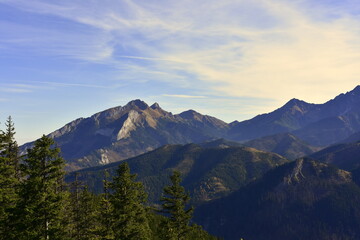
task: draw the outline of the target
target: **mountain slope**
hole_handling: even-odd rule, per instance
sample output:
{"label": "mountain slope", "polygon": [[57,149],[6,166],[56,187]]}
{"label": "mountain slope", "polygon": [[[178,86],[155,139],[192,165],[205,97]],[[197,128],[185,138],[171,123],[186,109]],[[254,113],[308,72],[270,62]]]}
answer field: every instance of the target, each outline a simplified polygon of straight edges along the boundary
{"label": "mountain slope", "polygon": [[[165,111],[156,103],[149,107],[146,103],[140,100],[135,100],[122,107],[115,107],[96,114],[88,118],[80,118],[66,125],[62,128],[50,134],[61,148],[63,156],[67,162],[67,170],[71,171],[87,167],[102,165],[135,156],[146,152],[152,150],[165,144],[181,144],[193,142],[201,142],[225,136],[228,126],[225,122],[209,116],[202,115],[194,111],[189,111],[176,115],[170,113]],[[31,143],[24,146],[30,147]]]}
{"label": "mountain slope", "polygon": [[[208,148],[193,144],[185,145],[167,145],[139,156],[126,160],[134,173],[138,174],[138,180],[143,182],[148,193],[150,202],[156,202],[159,200],[163,187],[170,182],[168,178],[175,169],[180,171],[183,175],[183,185],[191,194],[193,204],[197,204],[224,196],[238,189],[251,181],[262,176],[265,172],[274,167],[282,164],[288,162],[288,160],[276,154],[263,152],[258,150],[246,147],[212,147]],[[104,166],[91,168],[78,171],[79,179],[98,192],[102,191],[102,182],[105,170],[112,174],[120,163],[114,163]],[[74,175],[69,173],[66,181],[71,181]]]}
{"label": "mountain slope", "polygon": [[360,239],[360,207],[358,203],[360,199],[360,188],[352,181],[350,173],[330,166],[326,164],[305,159],[300,159],[296,161],[286,164],[268,172],[264,177],[226,197],[200,206],[195,211],[195,221],[201,224],[211,233],[229,239],[238,239],[242,237],[246,239],[267,240],[290,239],[306,240],[310,239],[325,240],[332,239],[336,240],[345,239]]}
{"label": "mountain slope", "polygon": [[[360,85],[353,90],[345,94],[340,95],[324,104],[310,104],[300,100],[292,99],[282,107],[270,113],[260,115],[252,119],[241,122],[226,123],[213,117],[204,115],[191,110],[175,115],[162,109],[157,103],[150,106],[140,100],[135,100],[122,107],[111,108],[87,118],[80,118],[66,125],[62,128],[50,134],[58,144],[67,163],[67,170],[71,171],[118,161],[141,154],[167,144],[174,144],[197,143],[223,138],[233,141],[245,141],[278,134],[284,134],[271,140],[265,140],[269,146],[262,145],[263,139],[250,143],[262,149],[269,150],[283,154],[293,159],[311,152],[312,146],[325,147],[343,140],[360,131]],[[31,143],[23,145],[22,150],[31,147]],[[293,137],[298,138],[311,145],[307,147],[305,143]]]}
{"label": "mountain slope", "polygon": [[335,98],[323,104],[310,104],[300,100],[292,99],[282,107],[270,113],[257,116],[252,119],[246,121],[233,123],[229,132],[229,138],[238,141],[244,141],[259,138],[265,136],[281,133],[289,132],[312,145],[323,146],[330,145],[348,137],[354,133],[360,131],[360,85],[346,94],[341,94]]}
{"label": "mountain slope", "polygon": [[352,143],[360,141],[360,132],[357,132],[351,135],[347,138],[339,142],[340,143]]}
{"label": "mountain slope", "polygon": [[360,167],[360,142],[353,142],[355,143],[340,144],[334,145],[324,149],[308,156],[319,161],[332,164],[342,169],[348,170],[352,170]]}
{"label": "mountain slope", "polygon": [[230,135],[231,139],[242,141],[246,140],[255,139],[260,137],[267,136],[279,133],[289,132],[300,128],[314,121],[313,117],[308,114],[310,112],[315,112],[319,111],[319,105],[306,103],[306,102],[296,99],[292,99],[282,107],[270,113],[259,115],[249,120],[244,121],[233,124],[230,131]]}
{"label": "mountain slope", "polygon": [[242,144],[238,142],[230,141],[223,138],[219,138],[221,139],[218,139],[201,143],[199,143],[200,146],[204,148],[220,148],[237,147],[245,147],[244,144]]}
{"label": "mountain slope", "polygon": [[298,158],[303,157],[310,154],[320,150],[320,148],[314,147],[308,144],[300,139],[289,133],[284,133],[282,134],[278,134],[257,139],[243,143],[246,146],[269,152],[277,153],[291,160],[294,160]]}

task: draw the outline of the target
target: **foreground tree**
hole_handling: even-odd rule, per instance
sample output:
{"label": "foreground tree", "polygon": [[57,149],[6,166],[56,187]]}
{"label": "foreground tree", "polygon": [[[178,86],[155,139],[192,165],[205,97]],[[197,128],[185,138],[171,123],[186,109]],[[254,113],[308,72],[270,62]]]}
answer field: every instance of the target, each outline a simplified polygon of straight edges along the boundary
{"label": "foreground tree", "polygon": [[54,146],[54,140],[45,136],[36,141],[33,148],[29,149],[23,165],[21,166],[26,178],[21,185],[20,200],[18,210],[18,239],[35,239],[39,240],[56,239],[66,239],[66,233],[67,227],[64,221],[64,215],[67,204],[68,194],[65,190],[63,179],[65,174],[64,169],[64,161],[60,156],[60,149]]}
{"label": "foreground tree", "polygon": [[18,146],[14,138],[15,132],[14,125],[10,116],[7,120],[5,132],[0,131],[0,239],[11,239],[14,233],[13,228],[13,224],[14,212],[18,199],[18,187],[19,185],[18,168],[19,161]]}
{"label": "foreground tree", "polygon": [[111,220],[112,222],[112,227],[114,234],[114,239],[141,240],[151,239],[151,232],[147,217],[147,209],[144,204],[145,204],[147,197],[146,193],[144,191],[142,183],[138,182],[135,182],[136,175],[131,173],[127,163],[122,163],[117,170],[115,176],[109,186],[112,191],[109,198],[112,208]]}
{"label": "foreground tree", "polygon": [[70,220],[70,235],[71,239],[78,240],[93,240],[100,239],[98,232],[99,226],[98,220],[99,210],[99,201],[97,196],[89,191],[87,186],[84,186],[82,182],[78,180],[79,173],[75,171],[75,179],[70,185],[70,200],[69,213],[68,213]]}
{"label": "foreground tree", "polygon": [[103,192],[100,196],[99,206],[100,212],[98,216],[99,228],[99,236],[100,234],[102,240],[105,240],[114,239],[114,236],[112,228],[112,206],[109,199],[110,198],[109,189],[109,173],[105,168],[104,173],[103,188]]}
{"label": "foreground tree", "polygon": [[193,209],[191,208],[186,209],[186,206],[190,199],[189,194],[185,193],[185,189],[180,185],[181,181],[181,175],[179,171],[174,171],[170,177],[171,185],[164,188],[164,193],[161,198],[162,204],[162,211],[169,218],[165,223],[165,228],[167,239],[176,240],[188,239],[188,236],[192,229],[189,225],[192,215]]}
{"label": "foreground tree", "polygon": [[5,124],[6,127],[5,132],[1,133],[3,134],[3,143],[1,147],[1,156],[7,158],[9,162],[9,164],[12,168],[13,174],[12,172],[12,176],[19,178],[18,174],[19,168],[19,148],[17,143],[15,139],[15,133],[16,135],[14,124],[12,120],[11,116],[9,116]]}

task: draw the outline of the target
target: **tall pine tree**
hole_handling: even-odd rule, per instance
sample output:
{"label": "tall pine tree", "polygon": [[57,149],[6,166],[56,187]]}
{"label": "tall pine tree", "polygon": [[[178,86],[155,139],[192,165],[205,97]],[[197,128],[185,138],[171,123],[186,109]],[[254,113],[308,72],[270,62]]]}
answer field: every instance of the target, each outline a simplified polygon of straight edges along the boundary
{"label": "tall pine tree", "polygon": [[18,145],[15,139],[15,133],[16,135],[14,124],[12,120],[11,116],[9,116],[5,124],[6,128],[4,134],[3,132],[4,138],[4,143],[3,148],[1,154],[1,156],[8,158],[9,162],[9,165],[11,165],[16,174],[13,176],[17,176],[19,178],[19,149]]}
{"label": "tall pine tree", "polygon": [[60,156],[60,149],[54,146],[54,142],[51,138],[44,136],[36,141],[33,148],[29,149],[26,157],[21,167],[26,177],[21,186],[21,196],[18,211],[19,215],[18,234],[18,239],[36,240],[61,239],[66,239],[66,225],[63,221],[66,203],[68,195],[65,191],[63,179],[65,173],[63,169],[65,162]]}
{"label": "tall pine tree", "polygon": [[13,228],[14,212],[18,199],[18,189],[19,183],[18,168],[19,160],[18,147],[16,142],[14,138],[15,132],[14,125],[10,116],[9,116],[6,123],[6,127],[5,132],[0,131],[0,239],[9,239],[13,238],[14,231]]}
{"label": "tall pine tree", "polygon": [[99,229],[98,231],[100,236],[102,240],[109,240],[114,239],[114,236],[112,228],[112,218],[111,220],[112,207],[109,198],[110,195],[109,190],[109,173],[106,169],[104,172],[104,178],[103,183],[104,193],[100,195],[100,199],[99,204],[100,214],[98,215]]}
{"label": "tall pine tree", "polygon": [[98,201],[98,197],[94,194],[88,191],[88,187],[83,185],[78,179],[78,171],[75,174],[75,181],[71,185],[71,202],[70,206],[71,212],[71,239],[78,240],[93,240],[100,239],[98,232],[98,226],[99,228],[98,220],[99,208]]}
{"label": "tall pine tree", "polygon": [[180,186],[181,180],[181,175],[179,171],[174,171],[170,177],[171,185],[165,187],[163,196],[161,197],[162,205],[162,211],[168,218],[164,225],[166,233],[166,238],[170,240],[182,240],[188,239],[188,236],[192,229],[189,225],[192,215],[193,209],[191,208],[186,209],[186,206],[190,199],[189,194],[186,193],[184,187]]}
{"label": "tall pine tree", "polygon": [[142,183],[138,182],[135,182],[136,175],[130,173],[129,165],[125,162],[120,165],[116,172],[116,175],[110,184],[110,188],[112,191],[109,197],[110,202],[112,206],[112,227],[115,239],[138,240],[144,240],[151,239],[151,232],[147,217],[147,209],[144,204],[145,204],[147,197],[146,193],[144,191]]}

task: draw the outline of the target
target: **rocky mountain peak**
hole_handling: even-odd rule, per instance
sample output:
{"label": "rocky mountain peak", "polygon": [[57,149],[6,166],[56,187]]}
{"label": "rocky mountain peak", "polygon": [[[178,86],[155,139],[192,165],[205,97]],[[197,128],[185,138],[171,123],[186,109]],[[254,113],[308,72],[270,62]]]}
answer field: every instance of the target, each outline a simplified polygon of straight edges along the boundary
{"label": "rocky mountain peak", "polygon": [[199,119],[202,115],[201,114],[191,109],[186,111],[185,111],[179,114],[179,116],[185,119],[190,119],[201,120]]}
{"label": "rocky mountain peak", "polygon": [[139,99],[135,99],[137,100],[133,100],[126,104],[124,107],[137,108],[141,110],[145,110],[150,107],[143,101]]}
{"label": "rocky mountain peak", "polygon": [[292,99],[288,101],[286,105],[295,105],[300,103],[303,102],[303,101],[296,98],[292,98]]}
{"label": "rocky mountain peak", "polygon": [[160,105],[156,102],[149,107],[155,110],[156,109],[161,109]]}
{"label": "rocky mountain peak", "polygon": [[300,111],[304,110],[307,106],[312,105],[304,101],[294,98],[290,100],[281,108],[288,110],[289,109],[293,109],[293,110],[295,109],[299,111]]}

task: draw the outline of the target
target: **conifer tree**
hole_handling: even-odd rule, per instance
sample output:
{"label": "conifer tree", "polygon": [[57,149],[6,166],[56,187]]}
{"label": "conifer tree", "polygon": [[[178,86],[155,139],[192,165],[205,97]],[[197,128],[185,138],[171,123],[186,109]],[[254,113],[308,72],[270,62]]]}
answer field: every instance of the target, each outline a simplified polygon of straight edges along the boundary
{"label": "conifer tree", "polygon": [[66,226],[64,221],[65,205],[69,195],[65,191],[63,179],[65,173],[63,169],[65,162],[60,156],[60,149],[54,146],[54,142],[51,138],[44,136],[35,142],[34,147],[28,150],[27,155],[21,167],[26,177],[21,186],[20,200],[18,209],[19,219],[19,228],[18,239],[36,240],[59,239],[66,239]]}
{"label": "conifer tree", "polygon": [[165,225],[166,235],[167,239],[176,240],[188,239],[188,235],[192,228],[189,225],[192,215],[193,209],[191,208],[186,209],[186,206],[190,199],[189,194],[186,193],[184,187],[180,186],[181,180],[181,175],[179,171],[174,171],[170,177],[171,185],[165,187],[163,195],[161,198],[162,204],[162,211],[168,218],[164,225]]}
{"label": "conifer tree", "polygon": [[142,240],[151,239],[151,232],[147,217],[147,209],[144,205],[148,196],[145,194],[142,183],[138,182],[135,182],[136,175],[131,173],[127,163],[122,163],[116,171],[116,175],[110,185],[112,191],[109,197],[110,202],[112,206],[112,227],[115,239],[138,240]]}
{"label": "conifer tree", "polygon": [[6,128],[5,132],[0,131],[0,239],[11,239],[14,233],[13,227],[14,213],[15,207],[17,203],[18,199],[18,190],[19,182],[18,173],[17,169],[19,160],[18,147],[16,142],[14,138],[15,132],[14,125],[10,116],[8,117],[6,124]]}
{"label": "conifer tree", "polygon": [[2,150],[1,155],[9,159],[9,164],[10,164],[15,172],[14,176],[19,177],[19,172],[18,174],[19,168],[19,148],[14,136],[16,135],[14,124],[12,120],[11,116],[9,116],[5,124],[6,128],[4,134],[4,145]]}
{"label": "conifer tree", "polygon": [[109,179],[109,174],[107,170],[105,170],[104,173],[104,178],[103,183],[104,193],[100,195],[100,199],[99,203],[100,207],[100,213],[98,216],[99,228],[98,232],[101,237],[102,240],[107,240],[114,239],[114,236],[112,228],[112,222],[111,218],[112,208],[111,204],[109,200],[109,184],[108,177]]}
{"label": "conifer tree", "polygon": [[97,233],[98,224],[97,220],[98,210],[98,206],[96,196],[90,192],[89,192],[87,187],[82,185],[82,184],[78,179],[78,174],[76,171],[75,176],[75,180],[72,184],[71,201],[72,217],[72,228],[71,239],[78,240],[91,240],[100,239]]}

